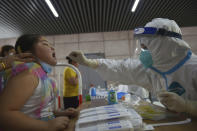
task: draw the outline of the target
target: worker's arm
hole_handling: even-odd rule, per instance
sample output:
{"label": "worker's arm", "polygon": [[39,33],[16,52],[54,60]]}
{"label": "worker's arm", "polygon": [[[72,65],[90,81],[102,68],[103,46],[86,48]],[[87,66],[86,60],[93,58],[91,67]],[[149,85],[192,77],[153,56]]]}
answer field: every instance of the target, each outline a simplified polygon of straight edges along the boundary
{"label": "worker's arm", "polygon": [[70,58],[78,63],[92,68],[96,70],[104,80],[115,81],[117,81],[123,84],[133,84],[141,86],[147,89],[153,88],[152,87],[152,82],[150,76],[150,74],[148,74],[147,69],[145,69],[139,60],[133,59],[120,60],[106,59],[87,59],[81,51],[74,51],[69,54],[69,56]]}

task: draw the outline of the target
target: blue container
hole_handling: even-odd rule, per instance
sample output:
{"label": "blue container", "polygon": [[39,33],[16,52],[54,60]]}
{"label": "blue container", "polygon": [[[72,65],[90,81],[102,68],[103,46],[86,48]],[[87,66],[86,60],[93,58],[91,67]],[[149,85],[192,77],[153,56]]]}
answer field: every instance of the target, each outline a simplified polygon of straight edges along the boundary
{"label": "blue container", "polygon": [[93,87],[91,89],[91,96],[96,96],[96,89],[97,88]]}
{"label": "blue container", "polygon": [[124,96],[128,93],[122,92],[118,92],[117,95],[118,100],[119,100],[123,97],[121,96]]}

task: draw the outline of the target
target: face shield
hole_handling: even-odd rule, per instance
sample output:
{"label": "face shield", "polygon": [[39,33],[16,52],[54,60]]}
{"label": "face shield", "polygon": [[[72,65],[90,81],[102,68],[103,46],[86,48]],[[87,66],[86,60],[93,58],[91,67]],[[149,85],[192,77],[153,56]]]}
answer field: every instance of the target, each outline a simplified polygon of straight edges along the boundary
{"label": "face shield", "polygon": [[143,27],[139,28],[136,28],[134,31],[134,46],[135,44],[134,58],[139,58],[142,63],[146,69],[152,66],[153,65],[152,52],[148,47],[149,47],[150,42],[153,38],[154,37],[159,35],[162,36],[166,36],[180,38],[181,40],[181,35],[177,33],[165,30],[165,29],[150,27]]}

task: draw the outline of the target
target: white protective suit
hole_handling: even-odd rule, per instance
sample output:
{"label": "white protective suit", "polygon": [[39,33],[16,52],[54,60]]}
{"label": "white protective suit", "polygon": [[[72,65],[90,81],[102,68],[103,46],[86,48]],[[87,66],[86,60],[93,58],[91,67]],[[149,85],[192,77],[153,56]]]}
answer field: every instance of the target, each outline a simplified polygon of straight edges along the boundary
{"label": "white protective suit", "polygon": [[[166,79],[159,73],[149,68],[144,67],[139,59],[135,59],[129,58],[125,60],[116,60],[106,59],[88,60],[91,62],[82,62],[81,59],[76,59],[72,56],[72,52],[70,55],[74,60],[86,65],[94,68],[101,76],[104,80],[118,81],[124,84],[133,84],[141,86],[152,92],[153,95],[157,96],[161,90],[168,90],[169,87],[174,86],[178,86],[181,91],[181,96],[184,100],[182,102],[183,104],[187,100],[197,101],[197,57],[195,54],[191,53],[189,45],[183,40],[175,37],[171,37],[159,35],[156,35],[148,37],[143,37],[141,40],[151,53],[153,62],[153,67],[157,70],[161,72],[169,72],[165,75]],[[168,31],[171,31],[176,33],[181,34],[181,31],[178,25],[172,20],[159,18],[155,18],[150,22],[145,25],[145,27],[149,27],[162,28]],[[197,113],[193,110],[187,112],[193,112],[190,114],[195,114],[197,117]]]}
{"label": "white protective suit", "polygon": [[[166,89],[166,85],[165,80],[160,74],[148,68],[148,69],[144,68],[139,59],[130,59],[130,58],[126,60],[120,60],[98,59],[98,65],[99,65],[96,69],[99,74],[106,80],[117,81],[127,84],[134,84],[139,85],[149,90],[155,95],[162,89]],[[190,49],[189,45],[183,40],[172,37],[157,36],[153,37],[144,38],[147,43],[144,43],[151,52],[153,61],[153,66],[162,72],[165,72],[171,69],[186,57],[187,53]],[[189,59],[178,69],[174,72],[166,75],[169,87],[172,82],[177,82],[185,89],[185,93],[181,96],[185,99],[193,100],[197,100],[197,55],[192,54],[190,59]],[[153,19],[152,22],[147,23],[145,27],[150,27],[163,28],[169,31],[177,32],[181,34],[181,30],[174,21],[166,19],[159,19]]]}

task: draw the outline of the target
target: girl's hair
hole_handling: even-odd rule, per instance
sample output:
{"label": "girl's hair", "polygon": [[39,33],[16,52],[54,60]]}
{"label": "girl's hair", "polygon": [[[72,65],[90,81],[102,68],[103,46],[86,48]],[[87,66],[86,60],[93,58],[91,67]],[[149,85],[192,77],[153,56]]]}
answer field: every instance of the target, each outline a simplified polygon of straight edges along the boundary
{"label": "girl's hair", "polygon": [[26,34],[21,36],[17,39],[15,46],[15,50],[17,54],[20,53],[26,52],[27,51],[31,51],[31,52],[33,51],[33,47],[39,40],[41,36],[42,35],[30,34]]}
{"label": "girl's hair", "polygon": [[5,57],[5,52],[9,52],[10,50],[14,49],[14,46],[10,45],[4,45],[2,48],[0,55],[1,57]]}

